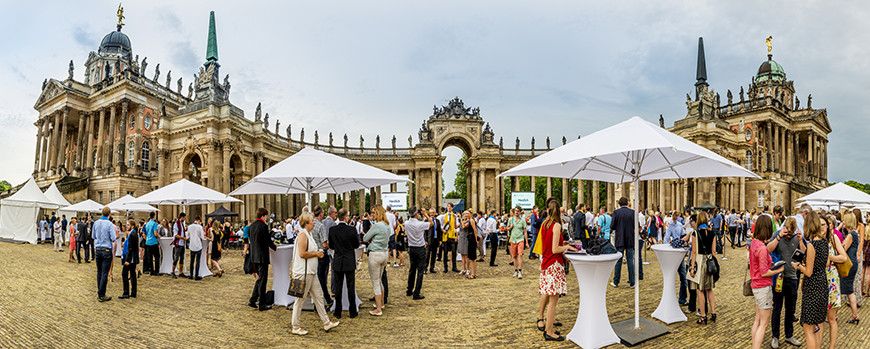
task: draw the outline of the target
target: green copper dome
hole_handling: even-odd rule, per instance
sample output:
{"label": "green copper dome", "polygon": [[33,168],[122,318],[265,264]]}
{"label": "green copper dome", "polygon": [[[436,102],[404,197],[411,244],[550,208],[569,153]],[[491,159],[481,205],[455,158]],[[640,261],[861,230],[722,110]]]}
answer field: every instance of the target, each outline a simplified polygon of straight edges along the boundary
{"label": "green copper dome", "polygon": [[772,55],[768,55],[768,60],[762,63],[758,70],[755,81],[766,81],[770,80],[775,81],[786,81],[786,74],[782,66],[772,59]]}

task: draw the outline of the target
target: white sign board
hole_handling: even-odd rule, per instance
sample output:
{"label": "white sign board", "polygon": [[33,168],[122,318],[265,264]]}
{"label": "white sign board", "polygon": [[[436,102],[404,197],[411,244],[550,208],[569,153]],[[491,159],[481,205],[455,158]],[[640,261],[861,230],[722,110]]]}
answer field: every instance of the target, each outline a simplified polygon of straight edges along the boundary
{"label": "white sign board", "polygon": [[533,208],[535,200],[535,192],[511,192],[511,207],[519,206],[525,210],[529,210]]}
{"label": "white sign board", "polygon": [[384,207],[390,206],[393,211],[405,211],[408,209],[407,204],[407,193],[403,192],[381,192],[381,200]]}

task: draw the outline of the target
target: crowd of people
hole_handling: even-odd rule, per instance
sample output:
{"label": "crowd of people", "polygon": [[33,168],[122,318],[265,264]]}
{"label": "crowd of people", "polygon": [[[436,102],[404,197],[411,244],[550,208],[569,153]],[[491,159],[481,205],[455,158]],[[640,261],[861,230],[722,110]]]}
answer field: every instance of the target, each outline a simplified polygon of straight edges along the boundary
{"label": "crowd of people", "polygon": [[[794,216],[786,216],[781,206],[757,210],[699,210],[689,207],[682,211],[634,210],[625,197],[618,200],[618,208],[609,213],[603,206],[596,213],[582,203],[569,210],[551,197],[543,209],[515,207],[504,213],[491,212],[455,211],[452,203],[440,209],[411,209],[401,214],[377,205],[361,216],[350,216],[346,209],[305,207],[301,215],[281,220],[261,207],[255,221],[246,221],[234,229],[230,223],[196,217],[188,224],[185,212],[172,221],[158,220],[153,212],[147,221],[114,219],[106,207],[99,218],[46,215],[38,223],[40,244],[51,240],[57,252],[69,243],[69,262],[97,262],[98,300],[107,302],[106,283],[111,280],[115,257],[120,257],[124,287],[121,299],[137,297],[137,278],[143,274],[159,276],[162,258],[172,258],[171,276],[199,280],[201,254],[207,253],[207,265],[218,278],[224,273],[220,261],[231,236],[243,241],[244,270],[257,280],[247,305],[263,311],[272,307],[266,288],[270,264],[269,251],[279,244],[295,243],[291,276],[304,284],[304,296],[296,299],[291,333],[301,335],[309,333],[301,327],[301,308],[305,298],[312,298],[325,331],[338,326],[345,309],[350,318],[358,317],[357,303],[342,304],[356,293],[356,272],[365,269],[369,274],[373,294],[371,316],[383,316],[389,293],[387,267],[404,267],[407,257],[409,265],[406,295],[421,301],[424,274],[453,272],[467,279],[477,279],[478,265],[488,253],[490,266],[495,268],[499,245],[504,247],[513,269],[512,277],[522,280],[524,259],[540,260],[538,328],[546,340],[565,340],[555,328],[562,324],[554,318],[559,297],[567,293],[565,253],[596,244],[596,240],[608,241],[621,256],[614,267],[611,287],[620,286],[623,258],[628,262],[628,287],[635,288],[634,252],[661,242],[690,249],[678,268],[678,303],[696,316],[695,323],[703,325],[718,318],[714,289],[719,278],[718,261],[727,247],[748,249],[747,286],[755,300],[755,318],[751,330],[753,347],[758,349],[770,323],[772,348],[778,348],[781,340],[795,346],[801,345],[794,332],[794,323],[800,321],[808,347],[819,349],[824,331],[829,331],[831,348],[836,344],[838,329],[837,313],[845,297],[852,314],[847,324],[859,325],[858,304],[870,291],[870,242],[870,231],[865,231],[863,214],[858,210],[816,211],[804,204]],[[163,255],[159,246],[160,238],[172,238],[172,255]],[[639,264],[637,280],[643,280],[643,264]],[[188,252],[190,256],[189,270],[183,266]],[[800,311],[796,308],[799,292],[802,299]],[[635,227],[642,233],[635,239]],[[331,308],[334,321],[326,313]]]}

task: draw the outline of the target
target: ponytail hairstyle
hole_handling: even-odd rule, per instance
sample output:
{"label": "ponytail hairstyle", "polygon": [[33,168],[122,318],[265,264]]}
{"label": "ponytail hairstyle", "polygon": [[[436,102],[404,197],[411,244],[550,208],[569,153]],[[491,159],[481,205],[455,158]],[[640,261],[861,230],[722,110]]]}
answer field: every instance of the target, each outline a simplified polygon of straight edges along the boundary
{"label": "ponytail hairstyle", "polygon": [[561,206],[558,200],[552,197],[547,200],[546,206],[547,208],[548,217],[544,224],[545,229],[550,229],[556,222],[561,223]]}

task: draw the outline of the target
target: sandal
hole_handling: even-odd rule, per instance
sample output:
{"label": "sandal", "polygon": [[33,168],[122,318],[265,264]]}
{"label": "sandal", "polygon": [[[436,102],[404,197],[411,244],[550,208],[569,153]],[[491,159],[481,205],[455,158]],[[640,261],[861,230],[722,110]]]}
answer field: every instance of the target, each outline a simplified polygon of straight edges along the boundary
{"label": "sandal", "polygon": [[467,275],[466,278],[469,279],[475,279],[476,277],[476,275]]}
{"label": "sandal", "polygon": [[[545,319],[538,319],[536,325],[539,331],[545,331]],[[544,325],[542,326],[537,326],[537,323],[544,323]]]}

